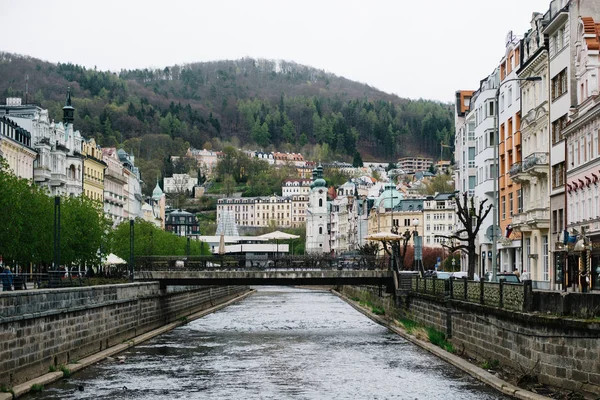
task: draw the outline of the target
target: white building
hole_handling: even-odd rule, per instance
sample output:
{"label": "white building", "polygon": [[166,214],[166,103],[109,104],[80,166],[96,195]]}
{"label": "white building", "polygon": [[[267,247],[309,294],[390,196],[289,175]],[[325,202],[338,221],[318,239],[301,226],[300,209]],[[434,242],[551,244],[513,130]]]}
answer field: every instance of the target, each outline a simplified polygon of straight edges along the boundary
{"label": "white building", "polygon": [[529,272],[532,280],[548,282],[544,287],[549,289],[550,269],[549,259],[550,187],[549,146],[550,140],[548,120],[549,106],[547,93],[548,81],[548,54],[542,31],[548,22],[541,13],[533,13],[530,29],[522,40],[521,65],[517,73],[519,79],[541,78],[541,81],[521,81],[521,128],[522,162],[516,162],[509,171],[512,180],[522,185],[522,209],[512,217],[512,228],[522,234],[523,252],[523,272]]}
{"label": "white building", "polygon": [[104,178],[104,212],[113,222],[114,227],[126,220],[125,207],[129,200],[125,195],[125,186],[128,185],[128,178],[125,174],[123,166],[118,157],[116,148],[102,148],[103,160],[107,165]]}
{"label": "white building", "polygon": [[358,200],[356,196],[356,185],[348,181],[337,189],[337,196],[330,204],[330,236],[331,250],[336,254],[341,254],[345,252],[354,251],[358,249],[359,242],[358,233],[359,224],[358,213],[359,209]]}
{"label": "white building", "polygon": [[38,156],[34,163],[33,179],[36,184],[47,188],[52,196],[63,195],[78,196],[83,192],[82,153],[82,138],[79,131],[74,131],[73,127],[74,109],[71,104],[71,96],[69,91],[63,113],[63,122],[56,123],[48,118],[48,111],[33,105],[21,105],[21,98],[7,98],[7,105],[0,105],[0,114],[11,120],[30,133],[33,148],[38,152]]}
{"label": "white building", "polygon": [[173,177],[166,177],[163,179],[164,191],[166,193],[185,193],[191,195],[197,183],[197,178],[192,177],[187,174],[173,174]]}
{"label": "white building", "polygon": [[120,149],[116,152],[123,167],[123,171],[127,179],[127,182],[124,187],[124,195],[127,201],[124,207],[124,218],[127,219],[142,217],[142,206],[143,200],[141,187],[142,183],[141,177],[139,169],[135,165],[135,159],[133,154],[129,154],[122,149]]}
{"label": "white building", "polygon": [[445,241],[445,239],[436,236],[440,235],[445,236],[450,236],[456,231],[457,227],[456,205],[453,193],[442,193],[435,196],[429,196],[423,202],[423,218],[424,222],[423,233],[423,246],[428,247],[441,248]]}

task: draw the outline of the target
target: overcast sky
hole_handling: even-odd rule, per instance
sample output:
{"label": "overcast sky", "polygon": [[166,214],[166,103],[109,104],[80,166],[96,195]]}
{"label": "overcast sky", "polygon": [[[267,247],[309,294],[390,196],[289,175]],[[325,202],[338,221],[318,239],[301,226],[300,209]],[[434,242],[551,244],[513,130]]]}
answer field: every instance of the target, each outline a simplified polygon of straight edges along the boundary
{"label": "overcast sky", "polygon": [[0,43],[0,50],[27,55],[51,62],[70,62],[103,70],[113,70],[164,66],[193,62],[247,57],[289,60],[308,65],[405,97],[452,101],[455,90],[477,88],[479,80],[490,74],[503,55],[505,37],[511,29],[519,38],[529,29],[532,12],[547,12],[550,0],[391,0],[387,1],[323,0],[155,1],[105,0],[97,1],[32,0],[0,0],[3,38]]}

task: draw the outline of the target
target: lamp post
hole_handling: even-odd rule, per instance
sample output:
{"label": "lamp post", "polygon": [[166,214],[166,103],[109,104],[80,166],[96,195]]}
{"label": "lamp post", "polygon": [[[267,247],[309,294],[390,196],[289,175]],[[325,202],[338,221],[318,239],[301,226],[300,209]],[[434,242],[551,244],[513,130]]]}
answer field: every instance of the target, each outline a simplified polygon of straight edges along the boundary
{"label": "lamp post", "polygon": [[492,239],[492,280],[495,281],[497,270],[497,244],[498,222],[499,217],[498,212],[498,200],[499,160],[499,117],[500,111],[499,102],[500,90],[503,84],[514,81],[540,81],[543,79],[537,75],[532,77],[522,78],[513,78],[500,82],[495,94],[496,111],[495,120],[496,130],[495,128],[494,149],[494,161],[495,167],[493,181],[494,185],[493,192],[493,223],[491,239]]}
{"label": "lamp post", "polygon": [[413,236],[414,246],[414,261],[415,269],[419,270],[423,276],[424,272],[422,266],[422,237],[418,233],[419,218],[414,218],[411,222],[412,226],[414,226]]}
{"label": "lamp post", "polygon": [[134,219],[130,219],[130,247],[129,268],[129,281],[133,283],[134,277]]}

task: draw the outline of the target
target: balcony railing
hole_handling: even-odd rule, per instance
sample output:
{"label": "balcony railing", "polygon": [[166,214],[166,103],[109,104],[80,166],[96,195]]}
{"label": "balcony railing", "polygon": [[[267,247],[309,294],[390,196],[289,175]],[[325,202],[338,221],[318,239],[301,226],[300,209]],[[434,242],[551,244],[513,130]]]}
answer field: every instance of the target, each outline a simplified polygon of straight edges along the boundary
{"label": "balcony railing", "polygon": [[509,174],[511,177],[512,178],[523,170],[523,167],[521,162],[517,162],[513,164],[509,171]]}
{"label": "balcony railing", "polygon": [[523,171],[527,171],[537,166],[548,166],[548,153],[544,152],[537,152],[529,155],[523,161]]}

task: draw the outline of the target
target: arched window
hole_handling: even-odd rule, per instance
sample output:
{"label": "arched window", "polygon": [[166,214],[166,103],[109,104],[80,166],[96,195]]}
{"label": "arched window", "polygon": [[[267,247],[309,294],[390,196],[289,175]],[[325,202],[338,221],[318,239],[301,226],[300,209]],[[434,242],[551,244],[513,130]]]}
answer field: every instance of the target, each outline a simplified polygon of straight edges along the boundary
{"label": "arched window", "polygon": [[323,205],[323,199],[319,199],[319,207],[322,207]]}
{"label": "arched window", "polygon": [[319,227],[319,234],[322,234],[323,232],[323,228],[321,227]]}

